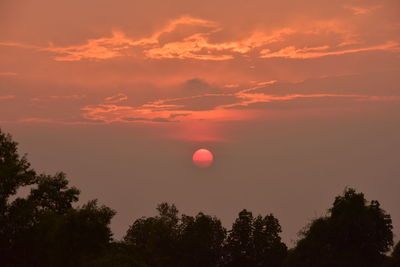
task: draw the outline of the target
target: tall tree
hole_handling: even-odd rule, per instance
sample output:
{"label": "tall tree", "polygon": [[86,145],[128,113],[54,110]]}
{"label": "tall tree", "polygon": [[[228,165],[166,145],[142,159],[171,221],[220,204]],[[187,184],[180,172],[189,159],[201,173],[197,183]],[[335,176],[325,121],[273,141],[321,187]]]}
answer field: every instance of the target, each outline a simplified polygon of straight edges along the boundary
{"label": "tall tree", "polygon": [[27,231],[23,239],[25,243],[21,244],[18,251],[20,255],[25,254],[25,259],[21,259],[23,265],[28,265],[25,263],[36,263],[37,266],[81,266],[99,257],[105,253],[110,243],[112,235],[109,226],[112,217],[116,213],[108,207],[98,205],[95,199],[80,207],[71,209],[62,214],[51,212],[42,215],[40,221],[33,227]]}
{"label": "tall tree", "polygon": [[383,263],[385,257],[384,253],[388,252],[393,244],[392,222],[390,216],[381,209],[378,201],[371,201],[369,204],[362,193],[358,193],[353,189],[347,189],[342,196],[336,197],[332,207],[329,211],[327,216],[316,219],[310,225],[302,234],[302,239],[300,239],[289,260],[293,266],[379,266]]}
{"label": "tall tree", "polygon": [[11,204],[8,220],[11,232],[10,246],[8,252],[10,265],[28,266],[33,264],[39,266],[78,266],[104,253],[108,246],[112,236],[109,224],[115,212],[106,206],[98,206],[95,200],[89,202],[81,207],[73,208],[72,204],[78,200],[78,189],[70,188],[64,174],[58,174],[54,176],[38,176],[38,184],[31,191],[27,198],[18,198]]}
{"label": "tall tree", "polygon": [[256,264],[256,266],[281,266],[287,254],[287,246],[283,243],[279,234],[282,232],[281,227],[278,220],[271,213],[263,218],[260,215],[255,218],[253,222],[254,230],[253,234]]}
{"label": "tall tree", "polygon": [[219,219],[200,213],[195,216],[195,217],[183,215],[181,220],[179,245],[180,255],[180,266],[204,267],[211,266],[218,266],[222,256],[223,243],[226,235],[226,231],[223,227]]}
{"label": "tall tree", "polygon": [[[106,249],[111,239],[110,221],[114,214],[112,210],[104,206],[98,206],[95,200],[79,208],[74,208],[73,204],[78,201],[79,190],[74,187],[70,187],[65,174],[59,173],[53,176],[49,175],[37,175],[30,165],[25,156],[19,157],[17,150],[17,143],[12,140],[11,136],[0,131],[0,262],[2,266],[79,266],[94,257],[98,257]],[[31,188],[29,195],[23,198],[17,195],[18,189],[28,184]]]}
{"label": "tall tree", "polygon": [[13,234],[15,230],[9,218],[10,217],[11,197],[15,195],[20,187],[33,184],[35,180],[36,175],[35,171],[31,168],[29,163],[26,159],[25,155],[21,157],[18,153],[17,148],[17,143],[13,141],[11,135],[4,133],[0,130],[0,260],[3,262],[7,262],[10,252],[10,248],[12,245]]}
{"label": "tall tree", "polygon": [[0,211],[0,215],[5,215],[9,197],[15,195],[19,187],[32,184],[35,182],[35,172],[30,166],[30,164],[27,160],[25,155],[21,157],[18,153],[17,148],[18,143],[12,140],[12,138],[10,134],[3,133],[0,128]]}
{"label": "tall tree", "polygon": [[253,214],[245,209],[240,212],[239,213],[238,217],[233,224],[230,232],[227,239],[227,243],[225,247],[226,252],[224,261],[227,266],[255,266],[255,262],[254,260],[255,254],[253,240]]}
{"label": "tall tree", "polygon": [[280,239],[281,228],[277,219],[271,214],[264,217],[261,216],[253,217],[252,213],[246,210],[242,210],[233,225],[226,242],[225,250],[224,265],[231,267],[247,266],[251,267],[256,266],[281,266],[287,253],[287,247]]}
{"label": "tall tree", "polygon": [[141,254],[147,263],[151,266],[170,267],[168,266],[174,267],[178,265],[178,249],[179,230],[178,221],[179,223],[178,211],[174,205],[170,205],[167,203],[163,203],[158,205],[157,209],[159,213],[158,216],[146,218],[144,217],[137,220],[130,226],[124,239],[127,244],[134,246]]}
{"label": "tall tree", "polygon": [[[78,200],[79,190],[73,187],[68,187],[68,181],[64,173],[59,173],[54,176],[45,175],[41,175],[35,178],[35,183],[31,189],[30,194],[25,198],[18,197],[8,205],[8,210],[6,224],[3,226],[7,229],[9,236],[8,252],[7,256],[12,261],[29,260],[29,256],[32,255],[32,248],[36,248],[30,240],[28,243],[28,238],[33,235],[33,230],[51,215],[61,215],[66,213],[72,208],[72,204]],[[20,255],[26,255],[23,257]]]}

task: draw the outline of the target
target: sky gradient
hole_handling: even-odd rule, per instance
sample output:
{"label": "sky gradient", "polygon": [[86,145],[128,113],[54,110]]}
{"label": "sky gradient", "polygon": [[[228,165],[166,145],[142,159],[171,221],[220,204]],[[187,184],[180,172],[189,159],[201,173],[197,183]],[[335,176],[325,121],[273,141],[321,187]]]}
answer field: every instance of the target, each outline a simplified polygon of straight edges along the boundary
{"label": "sky gradient", "polygon": [[[37,170],[52,173],[58,171],[66,171],[72,184],[82,189],[82,200],[95,198],[118,211],[112,225],[116,237],[120,238],[135,218],[154,214],[156,204],[165,201],[174,202],[183,213],[191,214],[200,211],[219,216],[228,228],[240,209],[246,208],[258,213],[273,212],[282,223],[284,240],[291,246],[297,232],[316,216],[323,215],[335,197],[348,185],[366,193],[367,199],[377,199],[392,216],[398,241],[400,233],[400,215],[398,211],[400,178],[400,2],[395,0],[331,1],[240,1],[236,0],[204,1],[106,1],[102,0],[76,1],[34,1],[6,0],[0,2],[0,127],[13,135]],[[203,146],[214,153],[214,164],[208,169],[197,169],[191,161],[193,152]]]}

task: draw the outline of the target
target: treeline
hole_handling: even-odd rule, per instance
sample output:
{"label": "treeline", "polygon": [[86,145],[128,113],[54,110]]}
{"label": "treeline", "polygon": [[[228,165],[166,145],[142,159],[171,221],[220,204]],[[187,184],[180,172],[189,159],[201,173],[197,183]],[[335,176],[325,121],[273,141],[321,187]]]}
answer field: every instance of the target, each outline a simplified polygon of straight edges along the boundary
{"label": "treeline", "polygon": [[[95,199],[82,206],[75,206],[79,196],[79,190],[69,186],[65,175],[61,173],[54,175],[38,175],[31,167],[25,156],[18,155],[17,143],[12,140],[11,136],[0,131],[0,266],[119,266],[184,267],[254,267],[258,266],[329,267],[355,266],[364,267],[389,267],[400,266],[400,242],[393,248],[392,222],[390,216],[382,209],[377,201],[368,202],[362,193],[349,189],[335,199],[326,216],[315,219],[300,233],[298,242],[294,248],[288,249],[281,239],[281,227],[278,220],[272,214],[254,216],[250,211],[243,210],[239,213],[230,230],[224,228],[219,219],[200,212],[195,216],[180,215],[176,207],[167,203],[157,205],[158,215],[153,217],[143,217],[134,221],[121,242],[113,239],[109,224],[116,212],[105,206],[100,206]],[[25,186],[31,186],[30,194],[24,198],[16,196],[17,190]]]}

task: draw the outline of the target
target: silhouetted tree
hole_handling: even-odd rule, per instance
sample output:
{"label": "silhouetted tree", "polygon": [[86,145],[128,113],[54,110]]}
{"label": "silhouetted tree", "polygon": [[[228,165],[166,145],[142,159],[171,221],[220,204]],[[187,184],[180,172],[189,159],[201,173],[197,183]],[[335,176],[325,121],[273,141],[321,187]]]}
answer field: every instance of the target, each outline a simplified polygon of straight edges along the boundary
{"label": "silhouetted tree", "polygon": [[[79,190],[74,187],[69,187],[65,174],[59,173],[53,176],[47,175],[41,175],[37,176],[27,161],[25,157],[19,157],[16,143],[12,141],[11,136],[0,132],[0,230],[0,265],[5,266],[80,266],[93,257],[98,257],[108,247],[111,237],[109,225],[111,219],[115,213],[110,209],[104,206],[98,207],[96,201],[92,201],[80,208],[73,208],[73,203],[78,201]],[[31,188],[29,195],[24,198],[15,196],[19,188],[30,184]]]}
{"label": "silhouetted tree", "polygon": [[11,261],[31,261],[30,256],[33,255],[32,251],[33,243],[28,242],[28,237],[33,235],[32,230],[45,219],[50,215],[60,215],[65,213],[72,208],[72,203],[77,201],[79,192],[75,187],[68,187],[68,182],[64,174],[60,173],[53,176],[41,175],[36,178],[36,186],[32,188],[30,193],[27,198],[17,198],[8,206],[7,227],[9,234],[9,249],[8,256],[12,257]]}
{"label": "silhouetted tree", "polygon": [[50,211],[59,214],[63,214],[72,208],[72,204],[78,201],[80,192],[77,188],[73,187],[68,187],[68,181],[64,173],[58,173],[54,176],[46,175],[41,175],[38,177],[36,182],[37,186],[31,190],[30,194],[27,199],[28,202],[32,202],[34,205],[37,213],[47,212]]}
{"label": "silhouetted tree", "polygon": [[98,207],[97,202],[93,200],[79,208],[69,209],[65,214],[59,214],[52,212],[48,212],[43,214],[39,222],[27,231],[25,233],[17,250],[20,256],[26,255],[17,261],[26,265],[33,264],[39,266],[79,266],[88,261],[99,256],[107,250],[111,237],[111,232],[109,226],[110,221],[115,212],[104,206]]}
{"label": "silhouetted tree", "polygon": [[178,211],[174,205],[170,205],[166,203],[161,203],[157,208],[159,213],[156,217],[142,218],[135,221],[129,229],[124,239],[127,244],[132,246],[132,250],[139,254],[149,266],[180,266],[185,267],[194,266],[217,266],[221,258],[222,254],[223,243],[226,235],[226,231],[218,219],[201,213],[194,217],[185,215],[179,216]]}
{"label": "silhouetted tree", "polygon": [[384,261],[385,257],[384,253],[388,252],[393,244],[392,223],[390,216],[383,211],[377,201],[372,201],[368,204],[362,193],[356,193],[354,189],[347,189],[342,196],[337,196],[327,216],[316,219],[310,225],[302,234],[303,238],[298,243],[289,260],[290,266],[380,266]]}
{"label": "silhouetted tree", "polygon": [[400,265],[400,241],[399,241],[396,246],[395,246],[391,256],[391,265],[389,266],[394,267],[399,267]]}
{"label": "silhouetted tree", "polygon": [[180,255],[180,266],[204,267],[211,266],[218,266],[220,259],[221,261],[223,244],[226,235],[226,231],[223,227],[219,219],[200,213],[194,217],[183,215],[181,220],[179,245]]}
{"label": "silhouetted tree", "polygon": [[147,263],[151,266],[175,267],[179,264],[178,259],[179,251],[177,250],[178,246],[179,233],[178,224],[179,220],[178,215],[178,211],[174,205],[170,205],[166,203],[161,203],[157,208],[159,215],[154,217],[144,218],[144,217],[137,220],[130,226],[124,239],[127,243],[137,248]]}
{"label": "silhouetted tree", "polygon": [[278,220],[271,214],[264,217],[259,215],[254,219],[253,224],[254,228],[253,235],[255,252],[256,266],[281,266],[287,254],[287,248],[285,244],[281,241],[280,233],[282,232],[281,227]]}
{"label": "silhouetted tree", "polygon": [[244,266],[280,266],[285,258],[286,257],[287,249],[280,237],[281,228],[277,219],[271,214],[264,217],[260,216],[253,218],[252,213],[246,210],[242,210],[234,223],[228,236],[225,248],[224,264],[229,267]]}
{"label": "silhouetted tree", "polygon": [[253,217],[252,213],[246,210],[242,210],[239,214],[239,217],[235,221],[232,226],[232,228],[228,235],[227,242],[225,249],[226,252],[224,261],[226,266],[254,266],[255,262],[254,261],[255,254],[252,235],[253,235]]}
{"label": "silhouetted tree", "polygon": [[146,264],[141,255],[134,246],[130,245],[125,242],[116,242],[114,241],[108,245],[107,250],[101,255],[89,261],[85,262],[85,267],[151,267]]}
{"label": "silhouetted tree", "polygon": [[33,169],[31,169],[30,165],[27,161],[25,156],[20,157],[17,150],[17,143],[12,140],[11,135],[3,133],[0,128],[0,259],[3,259],[3,262],[6,262],[9,255],[13,234],[16,230],[9,219],[11,197],[15,195],[18,189],[23,186],[34,184],[36,175]]}
{"label": "silhouetted tree", "polygon": [[35,182],[35,171],[29,167],[30,165],[25,156],[20,157],[17,151],[17,143],[13,141],[11,135],[3,133],[0,128],[0,207],[1,215],[4,215],[9,197],[15,195],[19,187],[32,184]]}

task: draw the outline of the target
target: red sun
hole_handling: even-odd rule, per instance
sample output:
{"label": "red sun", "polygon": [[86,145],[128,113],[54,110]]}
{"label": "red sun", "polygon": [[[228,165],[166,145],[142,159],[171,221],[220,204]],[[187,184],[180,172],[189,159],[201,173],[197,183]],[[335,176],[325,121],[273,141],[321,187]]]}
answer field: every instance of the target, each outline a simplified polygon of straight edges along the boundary
{"label": "red sun", "polygon": [[202,168],[206,168],[210,166],[212,164],[213,160],[213,155],[209,150],[205,149],[198,149],[193,155],[192,159],[193,159],[194,164],[198,167]]}

